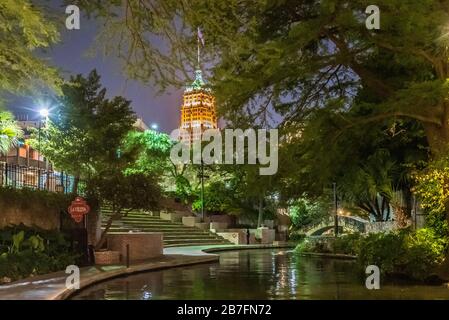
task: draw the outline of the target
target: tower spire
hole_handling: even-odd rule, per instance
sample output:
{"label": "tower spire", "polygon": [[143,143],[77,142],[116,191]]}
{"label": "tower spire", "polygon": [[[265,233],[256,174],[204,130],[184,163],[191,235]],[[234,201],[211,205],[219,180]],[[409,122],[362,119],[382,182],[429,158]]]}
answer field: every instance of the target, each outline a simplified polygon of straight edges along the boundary
{"label": "tower spire", "polygon": [[203,47],[205,44],[203,35],[199,27],[198,26],[197,33],[197,70],[201,70],[200,51],[201,44]]}
{"label": "tower spire", "polygon": [[198,35],[197,40],[197,70],[201,70],[200,63],[200,39]]}

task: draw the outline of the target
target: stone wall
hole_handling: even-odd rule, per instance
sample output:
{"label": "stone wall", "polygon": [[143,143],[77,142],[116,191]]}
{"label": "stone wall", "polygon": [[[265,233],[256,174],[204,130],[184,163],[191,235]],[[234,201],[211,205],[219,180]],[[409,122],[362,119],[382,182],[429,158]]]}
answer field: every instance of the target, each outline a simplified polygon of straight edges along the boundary
{"label": "stone wall", "polygon": [[126,245],[129,244],[129,249],[130,261],[136,261],[163,256],[163,234],[158,232],[135,232],[133,233],[119,233],[109,234],[107,238],[108,250],[117,251],[121,253],[121,258],[122,264],[126,259]]}
{"label": "stone wall", "polygon": [[23,206],[12,204],[5,204],[0,198],[0,229],[10,225],[16,225],[23,224],[30,227],[34,226],[46,230],[54,230],[60,228],[60,210],[56,209],[50,209],[41,205],[33,205]]}
{"label": "stone wall", "polygon": [[236,217],[234,216],[228,215],[226,214],[220,215],[216,214],[218,215],[211,215],[205,218],[205,222],[212,222],[227,223],[228,226],[234,226],[235,224]]}
{"label": "stone wall", "polygon": [[218,235],[229,241],[234,244],[238,245],[241,244],[246,244],[246,239],[244,234],[242,233],[244,232],[218,232],[217,235]]}
{"label": "stone wall", "polygon": [[375,233],[392,231],[397,229],[397,223],[394,221],[385,221],[381,222],[371,222],[367,223],[365,227],[366,233]]}

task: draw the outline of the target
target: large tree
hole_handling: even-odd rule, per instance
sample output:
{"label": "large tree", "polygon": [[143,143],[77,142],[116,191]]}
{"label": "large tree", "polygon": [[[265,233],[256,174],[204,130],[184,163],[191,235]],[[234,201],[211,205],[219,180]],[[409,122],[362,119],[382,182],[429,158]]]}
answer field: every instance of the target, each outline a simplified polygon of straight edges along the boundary
{"label": "large tree", "polygon": [[101,87],[100,77],[94,69],[87,77],[80,75],[75,76],[62,86],[63,95],[57,98],[48,120],[42,130],[41,136],[39,140],[39,133],[36,129],[31,142],[35,148],[39,148],[43,155],[51,161],[57,169],[68,172],[78,178],[89,179],[115,162],[125,138],[132,128],[136,118],[130,106],[130,102],[119,96],[110,99],[106,98],[106,89]]}
{"label": "large tree", "polygon": [[[244,1],[232,0],[224,2],[203,0],[181,1],[174,0],[154,1],[103,1],[92,4],[88,1],[78,0],[87,10],[108,17],[104,34],[109,41],[111,36],[118,36],[117,49],[126,61],[130,75],[142,79],[155,79],[163,87],[169,84],[183,83],[184,67],[194,66],[196,29],[200,26],[208,41],[202,58],[214,63],[210,71],[221,114],[238,126],[258,123],[269,125],[270,116],[274,111],[281,116],[277,120],[288,133],[294,134],[302,130],[303,124],[317,110],[329,107],[329,102],[337,98],[345,109],[366,108],[367,112],[344,114],[333,129],[334,143],[345,137],[342,133],[352,128],[388,122],[392,127],[398,118],[410,120],[423,129],[432,157],[437,158],[446,154],[449,146],[449,111],[447,79],[449,75],[448,27],[449,15],[449,0],[410,1],[398,0],[380,0],[375,3],[380,9],[380,30],[367,30],[365,23],[367,2],[343,0]],[[154,39],[167,38],[164,46]],[[123,14],[111,15],[121,8]]]}
{"label": "large tree", "polygon": [[373,219],[380,221],[391,218],[390,205],[395,205],[398,212],[400,206],[405,208],[406,214],[410,215],[411,208],[412,170],[420,169],[428,158],[428,146],[421,126],[412,120],[385,121],[367,126],[356,126],[339,133],[338,128],[345,122],[345,118],[352,117],[354,113],[370,112],[369,110],[359,109],[346,110],[338,104],[313,112],[302,127],[301,132],[281,145],[280,156],[283,160],[277,179],[277,186],[285,200],[305,194],[311,199],[326,196],[331,199],[330,190],[333,182],[337,182],[339,199],[362,210]]}
{"label": "large tree", "polygon": [[[194,66],[194,44],[196,27],[201,26],[208,39],[206,58],[215,63],[212,69],[216,93],[223,106],[222,113],[235,120],[248,115],[248,107],[255,103],[252,115],[253,120],[266,114],[270,105],[287,120],[302,120],[312,108],[322,107],[324,102],[336,96],[345,98],[348,104],[352,102],[351,97],[360,89],[367,90],[373,98],[369,102],[375,104],[374,112],[358,119],[357,123],[367,123],[390,117],[406,117],[415,119],[423,125],[433,153],[443,152],[449,140],[446,79],[448,75],[447,24],[449,20],[448,1],[431,0],[425,1],[382,0],[377,2],[381,16],[380,30],[368,30],[365,25],[367,3],[363,1],[326,0],[316,1],[240,1],[212,2],[205,0],[183,1],[126,1],[122,4],[114,1],[103,1],[94,5],[88,1],[78,0],[79,4],[90,11],[109,16],[121,7],[124,14],[111,16],[106,23],[106,31],[114,31],[119,38],[118,47],[127,63],[132,75],[139,78],[154,78],[164,85],[179,79],[186,61]],[[158,42],[150,35],[165,36],[168,50]],[[353,118],[345,126],[354,126]],[[391,76],[389,70],[401,71]]]}

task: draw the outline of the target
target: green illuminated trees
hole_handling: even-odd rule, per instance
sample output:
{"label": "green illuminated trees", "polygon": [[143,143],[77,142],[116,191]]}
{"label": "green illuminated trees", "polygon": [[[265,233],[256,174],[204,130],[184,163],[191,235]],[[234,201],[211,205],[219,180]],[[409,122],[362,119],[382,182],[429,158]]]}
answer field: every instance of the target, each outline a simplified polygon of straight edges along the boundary
{"label": "green illuminated trees", "polygon": [[[99,74],[94,70],[86,77],[79,75],[72,77],[70,81],[62,86],[63,95],[54,102],[55,107],[52,111],[48,121],[42,130],[42,136],[40,146],[41,151],[44,155],[57,168],[85,180],[94,176],[110,164],[114,162],[121,145],[126,136],[131,129],[136,118],[130,107],[130,102],[121,97],[110,99],[105,98],[106,90],[101,87]],[[31,142],[35,148],[39,148],[38,137],[38,132],[36,131]]]}
{"label": "green illuminated trees", "polygon": [[12,114],[7,111],[2,111],[0,108],[0,155],[5,155],[17,141],[17,139],[22,137],[23,133],[21,129],[16,122]]}
{"label": "green illuminated trees", "polygon": [[0,8],[1,15],[0,21],[0,90],[14,93],[33,92],[37,92],[37,89],[48,88],[56,90],[58,93],[61,81],[57,73],[56,69],[49,66],[41,59],[34,54],[37,50],[48,48],[59,40],[59,34],[54,23],[44,15],[42,10],[37,6],[28,0],[18,0],[14,1],[2,1]]}

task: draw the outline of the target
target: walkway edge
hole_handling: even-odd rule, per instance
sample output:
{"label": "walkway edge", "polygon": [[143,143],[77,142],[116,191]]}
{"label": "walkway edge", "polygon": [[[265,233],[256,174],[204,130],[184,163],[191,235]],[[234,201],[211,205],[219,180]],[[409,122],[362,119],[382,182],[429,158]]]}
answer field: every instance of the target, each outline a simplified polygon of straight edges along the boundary
{"label": "walkway edge", "polygon": [[311,257],[329,258],[332,259],[340,259],[353,260],[357,259],[357,256],[345,254],[324,253],[307,252],[298,252],[297,254],[299,255]]}

